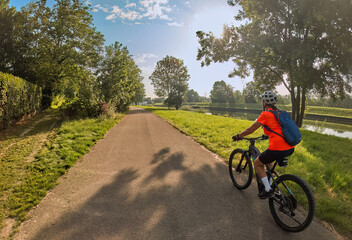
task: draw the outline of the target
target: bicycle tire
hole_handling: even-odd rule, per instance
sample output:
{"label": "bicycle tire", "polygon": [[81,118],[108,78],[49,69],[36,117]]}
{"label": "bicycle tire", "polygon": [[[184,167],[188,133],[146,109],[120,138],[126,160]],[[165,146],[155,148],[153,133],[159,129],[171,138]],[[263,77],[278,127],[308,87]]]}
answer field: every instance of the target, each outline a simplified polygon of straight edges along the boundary
{"label": "bicycle tire", "polygon": [[249,187],[252,181],[253,177],[253,167],[251,162],[245,154],[243,149],[235,149],[231,154],[229,160],[229,171],[231,179],[236,188],[240,189],[244,189]]}
{"label": "bicycle tire", "polygon": [[[269,204],[271,213],[273,217],[276,222],[283,230],[291,232],[298,232],[302,231],[308,227],[311,223],[314,217],[315,211],[315,203],[314,196],[311,190],[305,181],[298,177],[294,175],[288,174],[279,176],[276,180],[277,185],[282,193],[280,195],[278,191],[278,187],[274,188],[275,192],[275,196],[269,199]],[[293,223],[298,226],[290,226],[288,222]],[[289,187],[290,190],[287,190],[284,184]],[[307,205],[302,208],[303,204]]]}

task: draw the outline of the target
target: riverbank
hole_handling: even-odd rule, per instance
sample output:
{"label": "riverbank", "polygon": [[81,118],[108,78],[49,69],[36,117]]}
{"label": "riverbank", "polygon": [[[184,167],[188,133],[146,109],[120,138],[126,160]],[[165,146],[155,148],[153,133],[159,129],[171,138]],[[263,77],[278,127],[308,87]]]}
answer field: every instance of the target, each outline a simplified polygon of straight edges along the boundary
{"label": "riverbank", "polygon": [[[324,107],[318,107],[312,106],[307,108],[304,117],[305,120],[311,120],[323,122],[328,122],[341,124],[348,125],[352,126],[352,109],[344,109]],[[233,114],[244,113],[250,116],[252,115],[255,116],[260,114],[262,110],[260,105],[255,105],[251,104],[245,105],[239,105],[217,104],[201,104],[203,105],[195,104],[185,104],[182,108],[196,109],[203,109],[208,111],[212,113],[224,115],[225,114]],[[278,105],[278,109],[284,110],[290,113],[291,109],[291,105]]]}
{"label": "riverbank", "polygon": [[[296,148],[295,154],[290,159],[289,166],[285,169],[279,169],[283,173],[288,172],[299,176],[309,183],[314,193],[317,204],[316,218],[329,223],[341,233],[351,238],[352,234],[352,190],[350,186],[352,185],[352,171],[350,167],[350,153],[352,149],[352,140],[302,130],[303,141]],[[252,121],[209,115],[187,111],[145,107],[146,109],[155,113],[166,120],[178,129],[220,156],[226,161],[234,148],[243,148],[247,147],[245,142],[233,143],[230,137],[240,132],[251,125]],[[266,141],[258,144],[259,150],[264,150],[268,144]],[[257,131],[256,135],[262,135],[263,131]]]}

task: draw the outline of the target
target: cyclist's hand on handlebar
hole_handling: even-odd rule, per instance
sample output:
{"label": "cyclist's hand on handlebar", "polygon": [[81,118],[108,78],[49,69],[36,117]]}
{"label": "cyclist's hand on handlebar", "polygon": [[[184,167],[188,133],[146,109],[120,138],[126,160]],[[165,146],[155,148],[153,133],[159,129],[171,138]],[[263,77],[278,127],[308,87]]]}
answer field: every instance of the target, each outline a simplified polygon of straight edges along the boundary
{"label": "cyclist's hand on handlebar", "polygon": [[239,134],[238,134],[232,137],[233,142],[234,141],[237,141],[242,140],[242,137],[239,137]]}
{"label": "cyclist's hand on handlebar", "polygon": [[268,136],[263,134],[262,137],[263,140],[269,139],[269,137]]}

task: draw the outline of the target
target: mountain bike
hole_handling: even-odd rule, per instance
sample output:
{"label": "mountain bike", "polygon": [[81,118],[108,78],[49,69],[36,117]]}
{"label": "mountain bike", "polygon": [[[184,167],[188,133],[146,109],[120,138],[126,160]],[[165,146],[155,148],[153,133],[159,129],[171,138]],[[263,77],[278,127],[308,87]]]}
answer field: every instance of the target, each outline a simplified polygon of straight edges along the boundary
{"label": "mountain bike", "polygon": [[[269,199],[269,205],[271,213],[275,221],[283,230],[291,232],[300,232],[307,228],[311,223],[314,217],[315,211],[315,202],[313,194],[310,188],[305,181],[295,175],[289,174],[279,175],[275,170],[276,166],[286,167],[288,163],[287,157],[283,159],[278,159],[273,162],[272,169],[267,163],[266,167],[266,171],[269,181],[274,192],[274,196]],[[250,142],[248,150],[240,149],[235,149],[231,154],[229,160],[229,172],[233,183],[235,187],[242,190],[248,188],[252,182],[254,173],[256,176],[257,184],[259,192],[263,190],[264,186],[256,172],[253,168],[254,160],[260,155],[260,151],[255,146],[255,142],[258,140],[265,140],[269,138],[263,134],[263,136],[254,138],[242,138],[242,140],[246,140]]]}

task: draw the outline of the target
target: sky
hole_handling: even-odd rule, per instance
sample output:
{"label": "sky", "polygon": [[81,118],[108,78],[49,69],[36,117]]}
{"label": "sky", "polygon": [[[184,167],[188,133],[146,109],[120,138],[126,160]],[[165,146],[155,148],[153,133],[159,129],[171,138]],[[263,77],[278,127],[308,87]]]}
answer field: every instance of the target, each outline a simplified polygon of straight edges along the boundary
{"label": "sky", "polygon": [[[242,79],[237,77],[228,79],[228,75],[235,65],[231,62],[211,64],[207,67],[201,67],[201,62],[196,60],[197,50],[200,46],[195,32],[201,30],[207,32],[211,31],[216,36],[220,36],[224,25],[238,25],[234,18],[239,8],[229,6],[226,0],[105,0],[85,0],[81,2],[91,7],[90,12],[93,16],[95,28],[104,35],[106,45],[111,45],[116,41],[126,46],[142,72],[147,97],[156,97],[149,77],[154,70],[157,62],[169,55],[183,60],[190,74],[189,89],[195,90],[199,95],[208,97],[215,81],[223,80],[237,90],[242,90],[245,85],[252,78]],[[10,0],[10,5],[14,6],[19,10],[31,0]],[[52,6],[55,0],[48,0],[47,5]]]}

